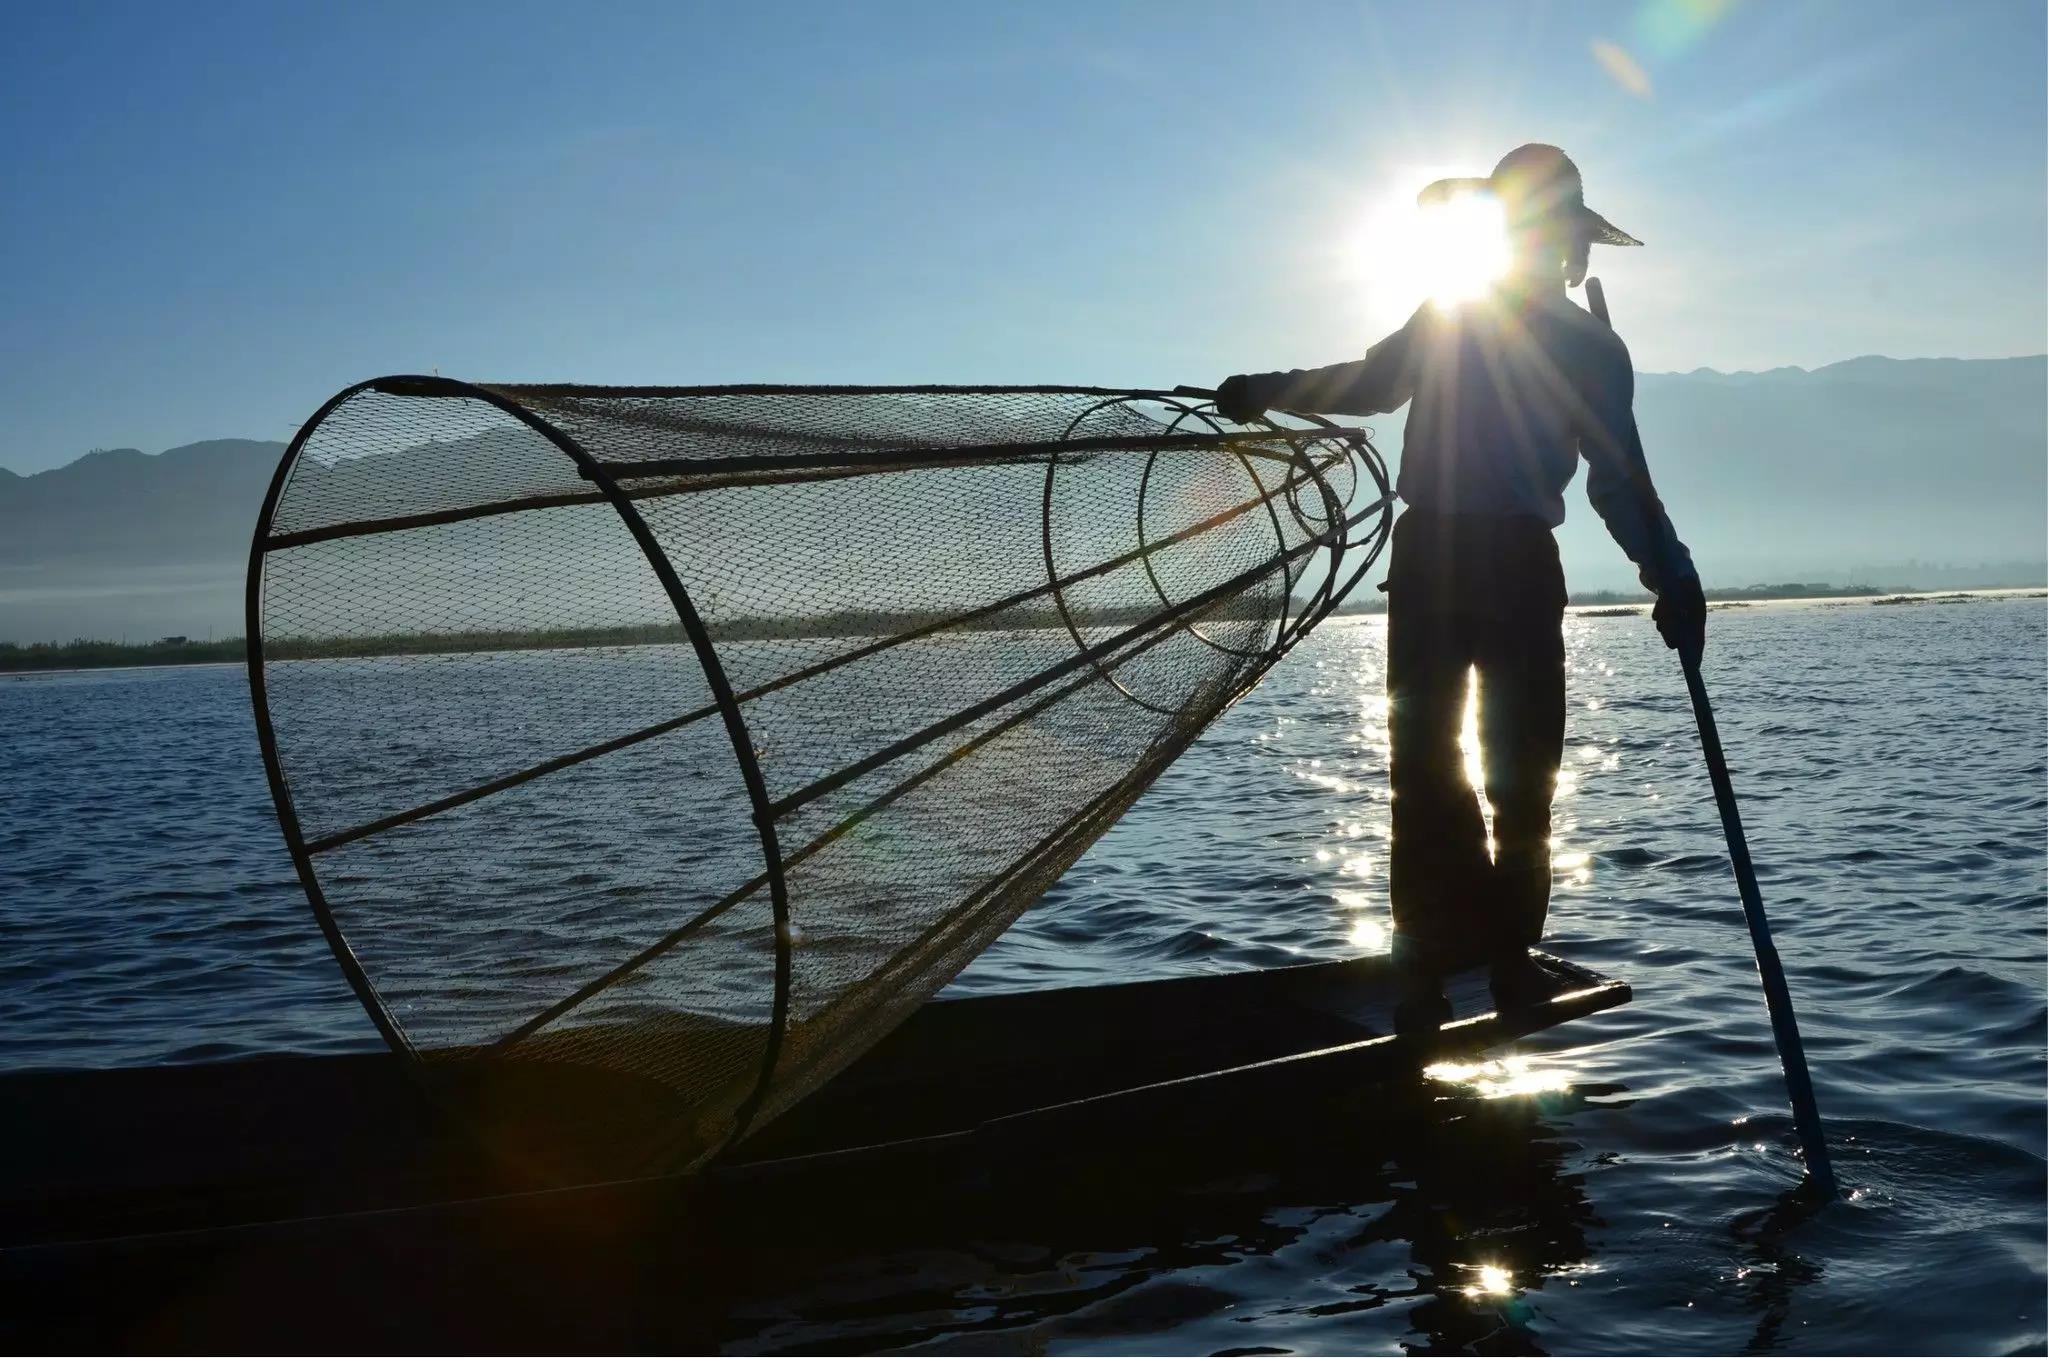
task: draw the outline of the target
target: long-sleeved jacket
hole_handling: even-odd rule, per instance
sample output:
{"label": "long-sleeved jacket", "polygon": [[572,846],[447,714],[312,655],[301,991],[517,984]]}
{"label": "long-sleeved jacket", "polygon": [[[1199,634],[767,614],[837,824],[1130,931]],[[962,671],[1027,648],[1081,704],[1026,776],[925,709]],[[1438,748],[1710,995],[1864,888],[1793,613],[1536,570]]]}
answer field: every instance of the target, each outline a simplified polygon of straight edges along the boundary
{"label": "long-sleeved jacket", "polygon": [[1583,454],[1589,466],[1588,498],[1649,589],[1662,594],[1667,582],[1697,577],[1690,555],[1678,538],[1651,481],[1632,413],[1633,372],[1626,346],[1609,328],[1558,292],[1518,298],[1508,293],[1453,309],[1426,305],[1361,360],[1318,369],[1254,375],[1247,394],[1266,407],[1334,414],[1372,415],[1410,404],[1397,487],[1401,499],[1419,509],[1452,514],[1538,517],[1554,528],[1566,517],[1563,495]]}

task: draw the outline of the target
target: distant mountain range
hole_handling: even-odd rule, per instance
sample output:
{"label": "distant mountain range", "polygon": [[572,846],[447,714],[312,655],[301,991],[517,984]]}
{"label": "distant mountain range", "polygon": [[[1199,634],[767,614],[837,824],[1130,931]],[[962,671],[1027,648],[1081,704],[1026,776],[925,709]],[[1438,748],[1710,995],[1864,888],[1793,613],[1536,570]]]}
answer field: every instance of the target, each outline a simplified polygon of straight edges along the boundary
{"label": "distant mountain range", "polygon": [[[1639,375],[1637,409],[1653,469],[1675,519],[1710,584],[1732,586],[1787,580],[1860,581],[1892,588],[2048,583],[2048,355],[2000,360],[1860,358],[1818,369]],[[64,467],[25,477],[0,469],[0,641],[227,636],[242,631],[242,583],[252,525],[283,444],[224,438],[146,455],[133,449],[95,450]],[[1632,572],[1576,489],[1561,539],[1573,589],[1633,588]],[[1399,416],[1376,421],[1390,456],[1398,451]]]}
{"label": "distant mountain range", "polygon": [[[1870,356],[1819,368],[1728,374],[1708,371],[1640,376],[1636,406],[1651,466],[1676,522],[1710,580],[1731,585],[1780,580],[1851,579],[1904,588],[2043,582],[2048,570],[2048,355],[2004,360],[1895,360]],[[1600,539],[1596,518],[1575,505],[1562,542],[1575,587],[1595,588],[1617,553]]]}
{"label": "distant mountain range", "polygon": [[253,525],[284,444],[227,438],[193,444],[150,456],[133,449],[95,450],[64,467],[24,477],[0,470],[0,641],[66,640],[78,637],[142,640],[173,633],[197,636],[239,634],[242,629],[242,583]]}

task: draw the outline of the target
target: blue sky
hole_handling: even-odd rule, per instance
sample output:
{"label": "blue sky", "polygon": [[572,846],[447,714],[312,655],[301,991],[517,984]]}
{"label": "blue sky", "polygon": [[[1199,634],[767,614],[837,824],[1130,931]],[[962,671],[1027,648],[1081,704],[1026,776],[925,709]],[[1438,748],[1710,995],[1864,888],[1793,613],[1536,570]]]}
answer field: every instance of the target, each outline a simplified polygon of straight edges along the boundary
{"label": "blue sky", "polygon": [[1484,172],[1501,152],[1526,139],[1562,143],[1584,166],[1590,202],[1650,247],[1595,255],[1641,369],[1816,365],[1860,354],[2002,356],[2048,348],[2048,164],[2044,8],[2038,1],[1892,5],[1631,1],[1612,4],[929,5],[99,4],[22,6],[12,11],[0,110],[9,199],[0,221],[0,465],[27,473],[101,445],[157,449],[210,436],[285,437],[327,394],[366,375],[431,369],[479,380],[1208,383],[1226,373],[1352,358],[1406,313],[1400,263],[1374,248],[1374,225],[1427,170]]}

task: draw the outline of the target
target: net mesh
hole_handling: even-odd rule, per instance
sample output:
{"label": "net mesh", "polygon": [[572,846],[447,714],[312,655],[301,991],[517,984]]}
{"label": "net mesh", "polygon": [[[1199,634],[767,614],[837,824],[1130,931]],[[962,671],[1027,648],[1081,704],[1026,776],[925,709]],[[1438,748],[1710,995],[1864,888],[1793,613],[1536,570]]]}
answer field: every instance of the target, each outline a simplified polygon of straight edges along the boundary
{"label": "net mesh", "polygon": [[315,906],[371,1013],[427,1081],[505,1149],[553,1175],[658,1173],[697,1165],[831,1076],[943,985],[1047,888],[1196,735],[1354,585],[1385,540],[1390,496],[1383,465],[1362,432],[1297,421],[1241,427],[1178,397],[1059,388],[901,389],[486,387],[398,377],[351,388],[313,419],[288,451],[259,533],[250,623],[256,702],[284,822]]}

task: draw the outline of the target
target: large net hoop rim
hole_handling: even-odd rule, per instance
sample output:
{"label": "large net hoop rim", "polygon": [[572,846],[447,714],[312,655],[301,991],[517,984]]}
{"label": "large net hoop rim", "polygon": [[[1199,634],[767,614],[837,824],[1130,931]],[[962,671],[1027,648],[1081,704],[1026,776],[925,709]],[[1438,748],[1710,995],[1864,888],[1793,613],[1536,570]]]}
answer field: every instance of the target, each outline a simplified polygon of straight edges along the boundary
{"label": "large net hoop rim", "polygon": [[775,991],[770,1022],[754,1087],[735,1112],[728,1145],[744,1136],[767,1091],[780,1054],[788,1020],[792,942],[788,894],[773,813],[747,724],[710,634],[668,557],[637,508],[604,464],[551,422],[503,394],[477,385],[441,376],[394,375],[361,382],[331,397],[296,433],[275,471],[253,535],[245,599],[248,668],[252,705],[269,783],[287,846],[320,928],[351,986],[383,1037],[416,1075],[423,1060],[394,1017],[343,932],[320,885],[280,762],[266,684],[262,609],[265,560],[272,547],[270,531],[277,507],[309,439],[336,410],[363,391],[478,400],[521,422],[566,455],[603,496],[646,559],[676,613],[720,713],[753,811],[752,820],[762,848],[774,927]]}
{"label": "large net hoop rim", "polygon": [[263,641],[264,570],[275,512],[307,440],[334,411],[361,392],[376,388],[378,378],[346,388],[326,401],[295,433],[272,476],[253,532],[245,588],[245,660],[252,709],[267,779],[287,849],[317,923],[347,981],[386,1043],[415,1071],[420,1057],[410,1040],[397,1024],[332,912],[308,852],[302,826],[280,760],[269,702]]}

